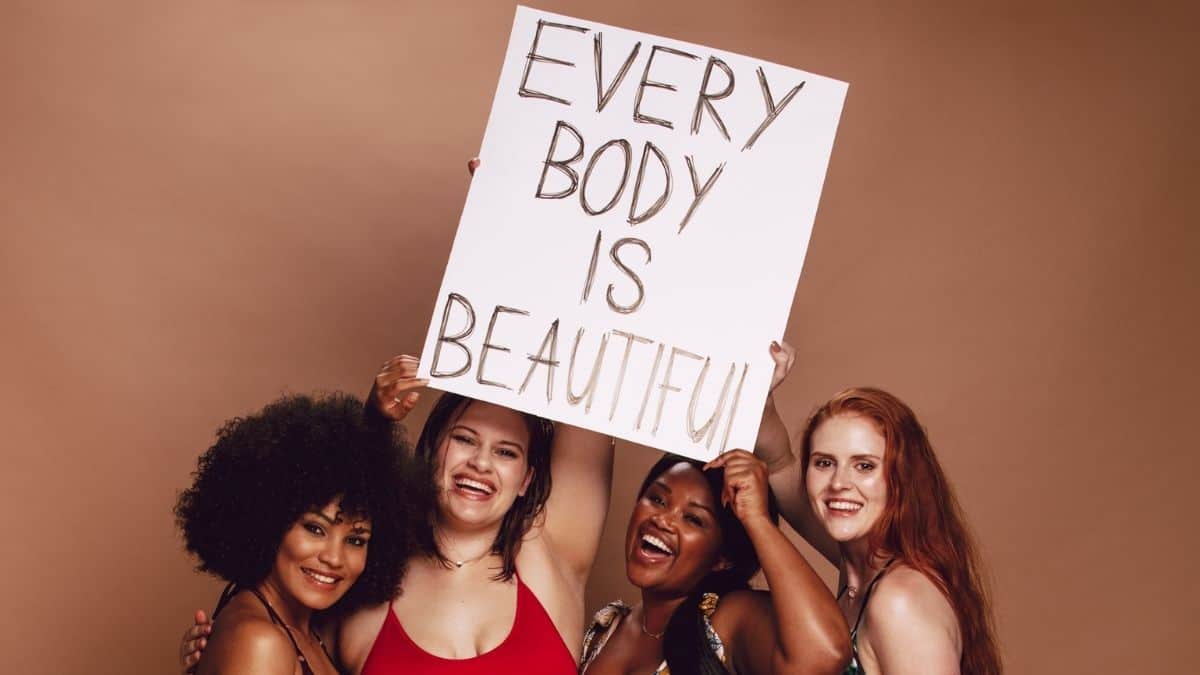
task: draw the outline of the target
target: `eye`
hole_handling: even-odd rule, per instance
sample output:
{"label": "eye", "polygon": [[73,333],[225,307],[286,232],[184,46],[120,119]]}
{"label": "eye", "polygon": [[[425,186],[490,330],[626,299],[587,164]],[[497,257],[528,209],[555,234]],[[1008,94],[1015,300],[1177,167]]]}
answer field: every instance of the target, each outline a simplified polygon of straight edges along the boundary
{"label": "eye", "polygon": [[310,533],[317,536],[324,536],[324,529],[316,523],[310,522],[305,522],[303,525],[304,529]]}
{"label": "eye", "polygon": [[653,504],[660,506],[665,506],[665,501],[660,495],[656,493],[650,492],[645,495],[644,499],[645,499]]}
{"label": "eye", "polygon": [[863,461],[865,462],[859,462],[856,466],[860,472],[867,472],[872,471],[875,467],[874,463]]}
{"label": "eye", "polygon": [[497,454],[507,458],[515,459],[520,457],[520,454],[515,450],[509,447],[502,447],[497,450]]}
{"label": "eye", "polygon": [[833,463],[830,459],[822,457],[814,458],[812,462],[812,466],[819,468],[827,468],[831,467]]}
{"label": "eye", "polygon": [[362,548],[368,546],[369,539],[365,537],[358,535],[353,535],[348,537],[346,541],[353,546]]}
{"label": "eye", "polygon": [[463,444],[472,445],[472,446],[476,444],[476,439],[471,436],[459,433],[460,434],[454,434],[451,436],[452,440]]}
{"label": "eye", "polygon": [[694,526],[704,528],[706,524],[704,520],[700,517],[696,515],[692,514],[685,515],[685,520]]}

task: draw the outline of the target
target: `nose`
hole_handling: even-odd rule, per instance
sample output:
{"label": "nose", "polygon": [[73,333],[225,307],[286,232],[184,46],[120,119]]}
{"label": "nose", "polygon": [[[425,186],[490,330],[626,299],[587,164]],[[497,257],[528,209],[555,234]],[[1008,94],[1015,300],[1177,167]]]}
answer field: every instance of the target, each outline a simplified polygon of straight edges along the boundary
{"label": "nose", "polygon": [[481,443],[477,447],[474,453],[468,459],[468,465],[473,468],[482,472],[486,472],[491,467],[491,453],[490,448]]}
{"label": "nose", "polygon": [[835,469],[831,478],[830,485],[831,489],[836,490],[841,490],[850,488],[852,484],[850,474],[851,466],[848,464],[842,464]]}
{"label": "nose", "polygon": [[675,532],[676,519],[677,513],[673,510],[665,510],[654,513],[649,520],[658,528],[668,532]]}
{"label": "nose", "polygon": [[327,541],[325,545],[318,554],[318,560],[332,569],[341,568],[344,554],[344,543],[331,536]]}

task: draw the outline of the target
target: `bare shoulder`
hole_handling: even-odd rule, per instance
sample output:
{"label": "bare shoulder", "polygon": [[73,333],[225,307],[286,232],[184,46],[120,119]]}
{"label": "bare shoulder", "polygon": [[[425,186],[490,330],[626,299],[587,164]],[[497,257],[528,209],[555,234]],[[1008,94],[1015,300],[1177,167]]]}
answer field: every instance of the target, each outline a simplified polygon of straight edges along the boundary
{"label": "bare shoulder", "polygon": [[957,619],[952,606],[947,598],[928,576],[913,568],[900,564],[882,577],[874,590],[867,608],[867,620],[876,624],[890,624],[894,622],[939,627],[956,635],[958,631]]}
{"label": "bare shoulder", "polygon": [[281,627],[274,624],[267,618],[255,616],[248,612],[234,612],[227,616],[223,613],[219,621],[215,623],[210,645],[205,651],[199,669],[200,674],[224,672],[250,672],[268,674],[292,675],[297,659],[295,649]]}
{"label": "bare shoulder", "polygon": [[375,605],[363,607],[342,618],[338,627],[336,642],[339,660],[350,672],[359,672],[364,664],[376,639],[386,620],[391,604],[386,602]]}
{"label": "bare shoulder", "polygon": [[887,673],[933,675],[958,675],[961,655],[960,629],[952,606],[931,579],[915,569],[898,564],[880,580],[868,602],[864,623],[859,632],[860,653],[865,650],[877,664],[877,669]]}
{"label": "bare shoulder", "polygon": [[738,590],[726,593],[719,598],[717,606],[710,620],[714,629],[720,635],[734,636],[743,631],[755,631],[763,629],[763,622],[773,622],[772,603],[769,592],[756,590]]}

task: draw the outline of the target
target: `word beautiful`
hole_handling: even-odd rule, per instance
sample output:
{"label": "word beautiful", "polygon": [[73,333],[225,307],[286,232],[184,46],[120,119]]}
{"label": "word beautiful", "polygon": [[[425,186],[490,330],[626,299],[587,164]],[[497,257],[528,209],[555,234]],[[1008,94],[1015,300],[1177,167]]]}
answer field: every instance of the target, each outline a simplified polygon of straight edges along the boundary
{"label": "word beautiful", "polygon": [[[581,174],[574,166],[585,156],[586,143],[578,128],[560,119],[554,128],[535,197],[541,199],[562,199],[578,192],[582,210],[593,217],[615,208],[626,188],[632,171],[633,150],[629,140],[622,138],[609,140],[593,152]],[[628,224],[637,225],[657,215],[671,198],[674,172],[665,154],[652,142],[644,141],[627,218]],[[697,135],[706,116],[726,141],[731,141],[730,132],[715,103],[730,96],[737,86],[734,72],[724,60],[711,55],[706,63],[691,115],[690,134]],[[539,53],[539,43],[545,28],[587,33],[591,30],[585,27],[539,20],[526,60],[524,72],[517,92],[520,97],[545,100],[571,107],[572,102],[556,94],[531,88],[528,81],[536,63],[575,68],[575,62]],[[656,56],[697,60],[701,57],[682,50],[655,44],[650,49],[634,97],[632,122],[674,129],[674,122],[643,112],[644,93],[649,88],[677,92],[677,85],[651,79]],[[603,73],[603,34],[598,32],[593,37],[596,113],[602,113],[626,77],[642,48],[641,41],[635,44],[612,79],[606,83]],[[756,71],[765,109],[763,118],[747,138],[741,150],[749,150],[792,101],[804,85],[803,81],[793,87],[776,103],[764,71],[760,66]],[[619,152],[623,160],[623,173],[610,198],[599,205],[588,196],[589,181],[598,162],[610,151]],[[692,186],[692,201],[678,226],[678,232],[682,233],[695,211],[722,173],[725,163],[721,162],[701,185],[694,157],[684,156]],[[663,191],[654,202],[639,213],[639,203],[649,161],[653,155],[660,168],[664,184]],[[547,191],[546,182],[551,168],[565,177],[570,184],[555,191]],[[564,154],[559,147],[564,135],[571,135],[575,148]],[[723,78],[722,86],[715,82]]]}
{"label": "word beautiful", "polygon": [[[565,374],[559,371],[562,362],[559,349],[560,320],[556,319],[550,323],[537,351],[527,355],[528,366],[516,393],[523,395],[538,375],[539,368],[544,369],[546,405],[555,402],[556,379],[565,379],[561,390],[569,406],[583,405],[584,415],[590,415],[602,372],[616,364],[615,381],[609,395],[608,422],[613,421],[622,401],[635,397],[638,404],[636,416],[632,421],[633,430],[642,431],[652,400],[656,398],[650,435],[656,437],[662,423],[669,393],[684,391],[675,380],[678,365],[683,358],[703,363],[691,388],[687,411],[676,419],[688,438],[710,450],[719,426],[724,426],[720,450],[725,449],[738,408],[738,403],[749,368],[747,364],[730,363],[716,400],[703,422],[697,422],[712,364],[712,359],[632,333],[613,329],[600,334],[595,354],[589,359],[581,358],[579,351],[586,332],[584,327],[577,328]],[[456,378],[473,372],[476,382],[482,385],[511,390],[510,384],[489,379],[486,371],[491,353],[511,354],[511,347],[498,343],[497,326],[502,317],[529,317],[529,311],[498,305],[493,308],[482,342],[475,337],[476,313],[472,303],[463,295],[451,292],[447,295],[430,369],[432,378]],[[626,372],[632,358],[644,358],[647,347],[655,352],[646,382],[626,387]],[[447,344],[457,348],[462,358],[456,367],[446,367],[443,349]],[[576,392],[577,375],[590,361],[590,368],[581,391]],[[448,335],[452,314],[466,325],[460,330]],[[620,355],[610,359],[610,341]]]}

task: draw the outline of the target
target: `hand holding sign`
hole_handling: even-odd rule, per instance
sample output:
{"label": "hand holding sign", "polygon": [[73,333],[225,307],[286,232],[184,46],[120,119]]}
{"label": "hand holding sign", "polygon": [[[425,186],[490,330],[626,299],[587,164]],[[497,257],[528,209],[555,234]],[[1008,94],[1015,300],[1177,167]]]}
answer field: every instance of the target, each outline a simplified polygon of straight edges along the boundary
{"label": "hand holding sign", "polygon": [[753,444],[762,406],[778,370],[762,346],[782,334],[803,259],[846,86],[835,80],[687,43],[519,8],[482,149],[488,169],[473,181],[424,347],[420,374],[434,386],[706,460],[727,447]]}

